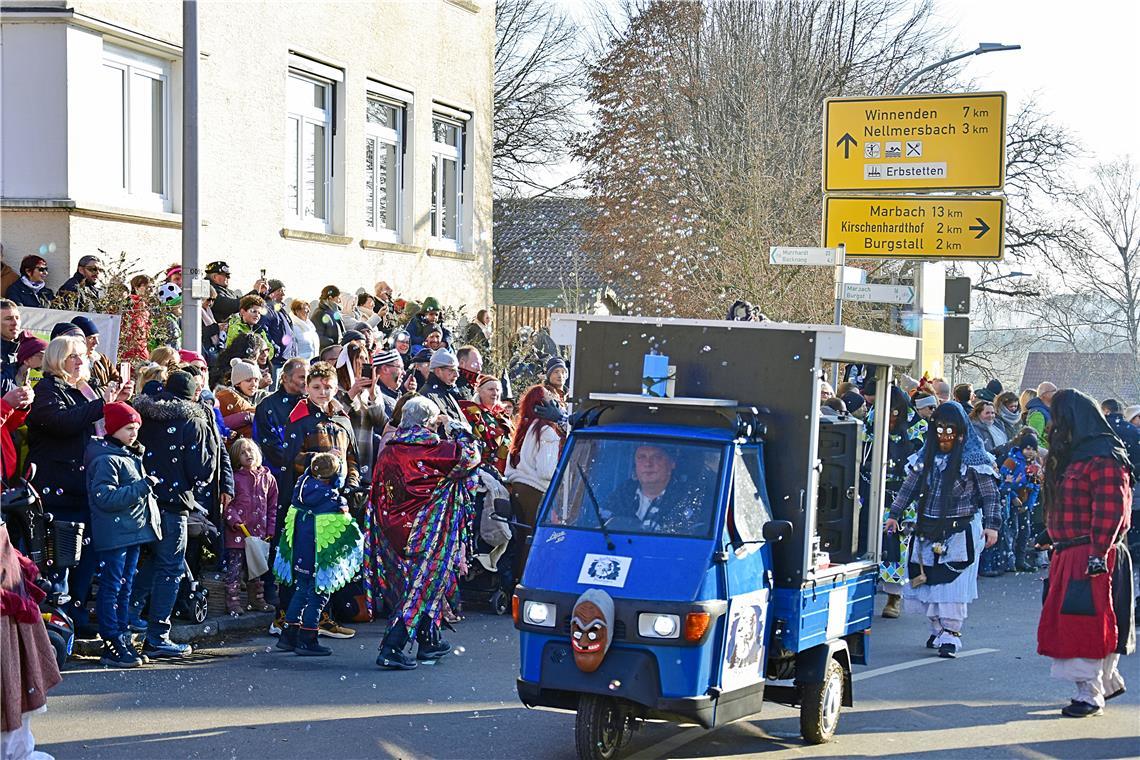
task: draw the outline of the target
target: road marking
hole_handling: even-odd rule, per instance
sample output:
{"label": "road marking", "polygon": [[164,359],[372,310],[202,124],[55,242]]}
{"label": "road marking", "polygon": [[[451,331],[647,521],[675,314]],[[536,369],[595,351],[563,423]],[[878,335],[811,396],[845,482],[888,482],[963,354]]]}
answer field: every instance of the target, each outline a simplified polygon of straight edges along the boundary
{"label": "road marking", "polygon": [[[939,657],[927,657],[922,659],[900,663],[855,674],[852,678],[853,682],[926,665],[936,664],[947,659]],[[963,652],[957,655],[958,659],[972,656],[997,652],[999,650],[991,648],[980,648]]]}
{"label": "road marking", "polygon": [[[708,736],[724,727],[708,730],[693,726],[655,744],[649,746],[630,756],[629,760],[652,760],[663,757],[669,757],[672,752],[685,745],[700,738]],[[854,674],[851,681],[860,681],[905,670],[946,661],[948,659],[933,656],[896,664]],[[957,659],[973,656],[998,652],[996,648],[978,648],[959,653]]]}

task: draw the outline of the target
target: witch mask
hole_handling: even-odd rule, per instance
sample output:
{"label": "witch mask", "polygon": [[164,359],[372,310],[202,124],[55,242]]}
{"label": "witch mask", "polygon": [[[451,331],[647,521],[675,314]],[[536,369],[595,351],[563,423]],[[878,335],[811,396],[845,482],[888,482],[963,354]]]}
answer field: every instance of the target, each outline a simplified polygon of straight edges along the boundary
{"label": "witch mask", "polygon": [[578,668],[585,673],[595,672],[600,666],[612,642],[614,615],[614,602],[606,592],[599,589],[590,589],[583,593],[576,602],[572,612],[570,632],[573,657]]}
{"label": "witch mask", "polygon": [[939,450],[945,454],[951,452],[958,441],[964,438],[963,433],[957,429],[952,423],[940,420],[935,424],[935,431],[938,440]]}

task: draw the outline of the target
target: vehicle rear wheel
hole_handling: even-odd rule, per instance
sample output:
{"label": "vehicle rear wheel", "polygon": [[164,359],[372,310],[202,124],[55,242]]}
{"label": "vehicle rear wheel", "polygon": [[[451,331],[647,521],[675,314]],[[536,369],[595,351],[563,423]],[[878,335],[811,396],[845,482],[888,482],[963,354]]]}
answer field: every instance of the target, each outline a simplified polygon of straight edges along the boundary
{"label": "vehicle rear wheel", "polygon": [[821,744],[829,742],[833,739],[838,725],[844,690],[844,675],[842,665],[832,657],[828,662],[822,682],[802,685],[800,720],[802,737],[810,744]]}
{"label": "vehicle rear wheel", "polygon": [[581,695],[579,701],[575,729],[575,738],[578,757],[582,760],[612,760],[618,756],[621,750],[628,742],[631,736],[628,706],[622,700],[594,695]]}
{"label": "vehicle rear wheel", "polygon": [[492,610],[496,615],[502,615],[506,613],[509,607],[510,603],[509,597],[501,590],[494,593],[489,599],[489,603]]}
{"label": "vehicle rear wheel", "polygon": [[67,646],[64,637],[56,631],[48,630],[47,632],[50,643],[54,651],[57,667],[62,670],[68,658]]}

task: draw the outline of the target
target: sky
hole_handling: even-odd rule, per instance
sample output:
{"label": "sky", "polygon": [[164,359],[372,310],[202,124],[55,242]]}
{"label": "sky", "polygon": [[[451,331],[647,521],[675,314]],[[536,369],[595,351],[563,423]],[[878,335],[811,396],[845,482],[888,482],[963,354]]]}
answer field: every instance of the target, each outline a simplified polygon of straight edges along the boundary
{"label": "sky", "polygon": [[974,80],[979,89],[1008,91],[1010,115],[1035,92],[1041,106],[1075,134],[1087,155],[1079,157],[1082,165],[1126,155],[1140,160],[1140,56],[1137,52],[1137,32],[1140,28],[1140,3],[1135,0],[1088,0],[1061,2],[1054,0],[937,0],[936,16],[955,27],[964,51],[983,41],[1022,45],[1022,50],[987,54],[962,61],[960,72]]}

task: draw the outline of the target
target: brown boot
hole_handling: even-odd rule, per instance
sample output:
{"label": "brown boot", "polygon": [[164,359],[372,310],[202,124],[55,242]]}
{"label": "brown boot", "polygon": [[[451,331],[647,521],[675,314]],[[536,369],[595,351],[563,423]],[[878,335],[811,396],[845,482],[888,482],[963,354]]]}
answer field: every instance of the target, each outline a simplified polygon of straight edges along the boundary
{"label": "brown boot", "polygon": [[882,611],[882,617],[889,619],[896,619],[900,617],[901,600],[901,596],[897,594],[887,594],[887,602]]}
{"label": "brown boot", "polygon": [[241,616],[244,612],[240,598],[240,593],[238,585],[227,585],[226,590],[226,611],[232,616],[236,617]]}
{"label": "brown boot", "polygon": [[275,608],[266,601],[264,597],[264,582],[260,581],[249,581],[247,584],[247,597],[249,601],[249,609],[256,612],[272,612]]}

